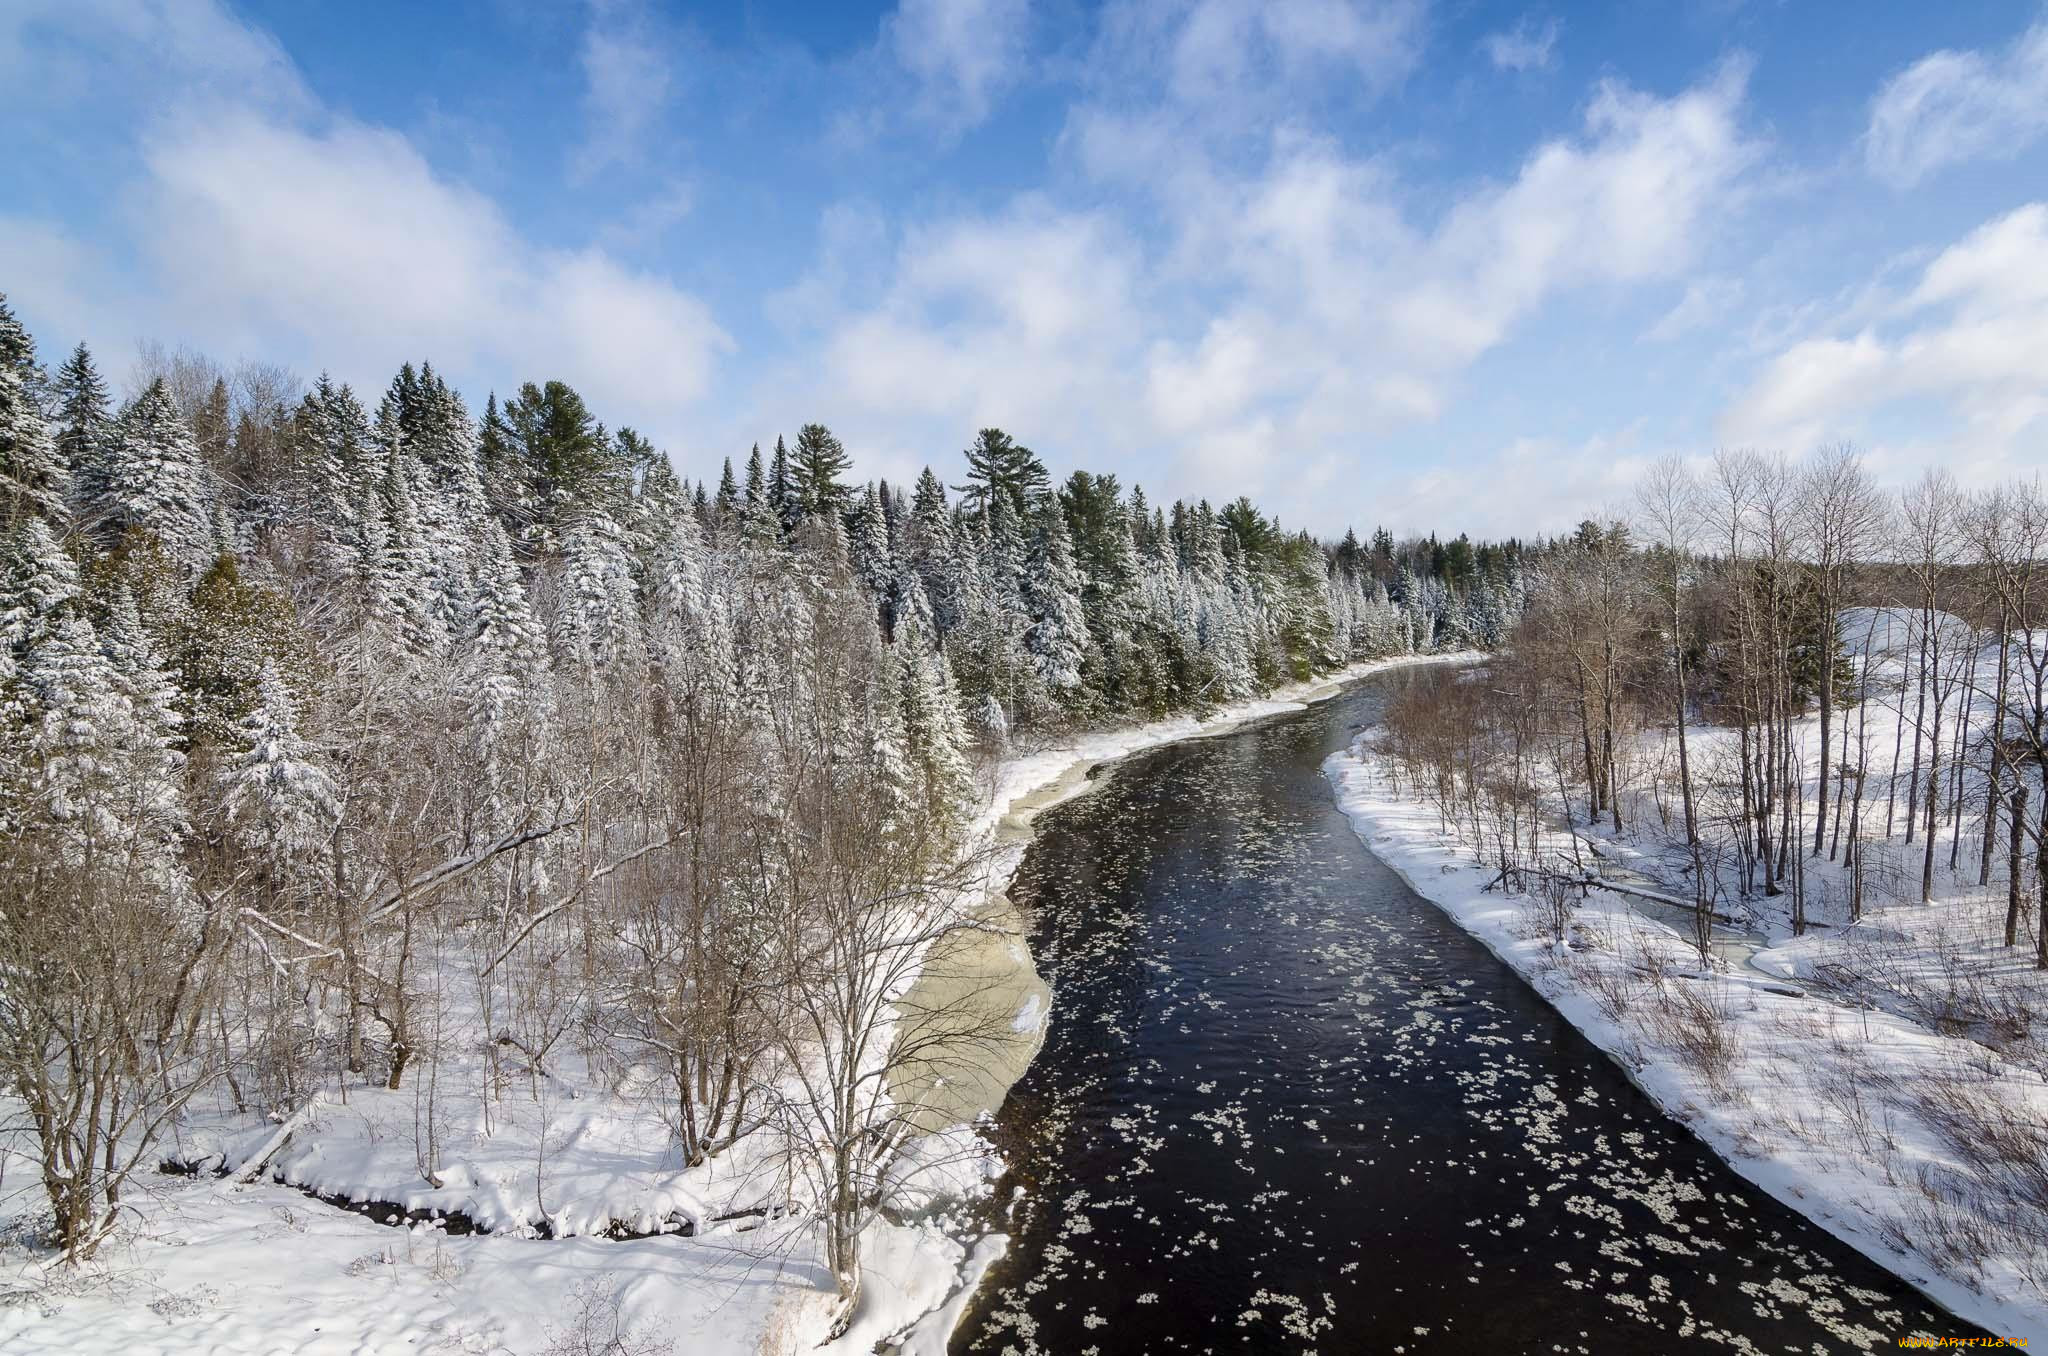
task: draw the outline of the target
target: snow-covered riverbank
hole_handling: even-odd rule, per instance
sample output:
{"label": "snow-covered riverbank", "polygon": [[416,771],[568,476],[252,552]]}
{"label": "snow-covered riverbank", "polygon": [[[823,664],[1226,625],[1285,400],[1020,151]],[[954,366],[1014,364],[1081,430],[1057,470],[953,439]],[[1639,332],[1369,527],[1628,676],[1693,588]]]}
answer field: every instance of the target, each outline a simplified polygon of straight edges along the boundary
{"label": "snow-covered riverbank", "polygon": [[[84,1350],[543,1353],[609,1327],[658,1349],[791,1353],[816,1347],[828,1315],[831,1290],[807,1221],[720,1217],[771,1204],[783,1189],[773,1153],[740,1144],[700,1168],[682,1168],[669,1156],[670,1128],[649,1095],[614,1095],[565,1043],[514,1097],[485,1097],[483,1065],[451,1054],[434,1089],[355,1086],[323,1105],[271,1166],[288,1184],[158,1177],[131,1191],[128,1224],[99,1260],[76,1276],[43,1274],[20,1249],[0,1253],[0,1346],[32,1356]],[[1210,713],[1064,739],[997,764],[979,828],[1001,842],[986,877],[999,887],[1016,869],[1035,813],[1087,788],[1093,767],[1177,740],[1210,735],[1326,697],[1375,669],[1438,656],[1367,663]],[[866,1239],[864,1304],[857,1324],[834,1349],[864,1352],[893,1337],[905,1352],[942,1352],[954,1321],[1003,1239],[972,1237],[965,1208],[913,1224],[877,1224]],[[992,986],[1016,998],[1012,1042],[956,1107],[962,1120],[913,1147],[906,1188],[925,1196],[973,1197],[1000,1168],[968,1122],[997,1103],[1037,1050],[1050,1008],[1014,915],[1010,933],[989,935]],[[313,1200],[298,1190],[462,1214],[496,1233],[452,1236],[431,1224],[395,1229]],[[190,1158],[241,1161],[269,1132],[227,1116],[175,1148]],[[449,1051],[485,1046],[453,991],[441,1040]],[[431,1188],[420,1175],[421,1138],[431,1126],[443,1185]],[[599,1236],[613,1221],[671,1233],[632,1240]],[[30,1186],[30,1164],[7,1163],[6,1187]]]}
{"label": "snow-covered riverbank", "polygon": [[[1437,809],[1404,793],[1363,741],[1325,763],[1340,804],[1369,848],[1533,984],[1564,1016],[1610,1054],[1654,1099],[1760,1187],[1923,1289],[1940,1304],[2004,1337],[2048,1339],[2048,1299],[2034,1282],[2040,1259],[2010,1246],[2011,1230],[1969,1233],[1968,1214],[1999,1198],[2024,1211],[2032,1199],[2039,1168],[2020,1164],[2005,1181],[1958,1145],[1983,1119],[2035,1126],[2048,1111],[2048,1086],[2039,1073],[1962,1034],[1942,1034],[1894,1005],[1799,981],[1847,960],[1881,931],[1932,968],[1944,963],[1938,937],[1949,936],[1965,900],[1944,914],[1915,906],[1913,919],[1867,916],[1863,923],[1762,950],[1754,964],[1702,968],[1689,938],[1604,890],[1573,906],[1563,941],[1555,940],[1538,902],[1488,889],[1498,869],[1478,865],[1471,845],[1447,831]],[[1957,1185],[1979,1190],[1962,1209],[1953,1197]]]}

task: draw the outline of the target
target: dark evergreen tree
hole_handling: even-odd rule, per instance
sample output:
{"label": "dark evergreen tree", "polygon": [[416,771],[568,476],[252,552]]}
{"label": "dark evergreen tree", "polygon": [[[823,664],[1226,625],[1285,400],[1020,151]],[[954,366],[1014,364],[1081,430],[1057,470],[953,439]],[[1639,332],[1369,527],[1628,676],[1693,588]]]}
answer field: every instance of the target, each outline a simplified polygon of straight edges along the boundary
{"label": "dark evergreen tree", "polygon": [[[720,522],[732,522],[740,509],[740,492],[730,457],[724,459],[721,476],[714,507]],[[758,444],[754,449],[754,462],[758,464]]]}
{"label": "dark evergreen tree", "polygon": [[1002,495],[1019,518],[1026,518],[1049,489],[1049,480],[1046,469],[1033,452],[997,428],[984,428],[964,453],[968,466],[965,485],[955,487],[963,496],[963,506],[972,513],[986,512],[991,496]]}
{"label": "dark evergreen tree", "polygon": [[822,424],[810,423],[800,428],[794,453],[789,460],[790,493],[794,495],[798,512],[804,518],[844,511],[850,498],[850,492],[842,479],[853,464],[840,441]]}
{"label": "dark evergreen tree", "polygon": [[516,398],[505,406],[504,419],[518,450],[521,482],[518,503],[524,520],[520,524],[527,549],[550,555],[560,550],[564,519],[588,501],[604,497],[618,486],[616,459],[604,431],[591,415],[581,396],[565,383],[550,380],[543,385],[525,384]]}
{"label": "dark evergreen tree", "polygon": [[56,438],[58,450],[69,476],[72,495],[84,498],[92,497],[104,481],[106,444],[111,431],[111,403],[107,385],[94,364],[88,347],[82,341],[58,371],[55,383],[59,422]]}

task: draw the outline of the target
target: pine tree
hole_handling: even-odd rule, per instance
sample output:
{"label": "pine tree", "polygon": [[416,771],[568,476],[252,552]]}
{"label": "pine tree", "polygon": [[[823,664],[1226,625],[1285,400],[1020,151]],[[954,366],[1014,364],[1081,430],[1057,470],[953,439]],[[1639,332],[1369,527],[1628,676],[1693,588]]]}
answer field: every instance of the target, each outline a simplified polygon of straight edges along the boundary
{"label": "pine tree", "polygon": [[373,615],[389,627],[409,651],[419,656],[437,653],[444,648],[455,623],[447,593],[438,584],[435,559],[415,504],[415,478],[410,457],[395,443],[387,462],[381,559],[374,580]]}
{"label": "pine tree", "polygon": [[794,453],[789,462],[790,492],[794,495],[799,515],[805,518],[843,511],[850,496],[841,479],[851,467],[851,459],[838,439],[822,424],[810,423],[800,428]]}
{"label": "pine tree", "polygon": [[540,387],[528,382],[504,409],[504,420],[519,455],[518,526],[525,546],[543,556],[560,550],[564,521],[592,504],[614,511],[619,504],[609,491],[615,480],[615,467],[609,441],[579,394],[565,383],[551,380]]}
{"label": "pine tree", "polygon": [[1017,518],[1027,518],[1050,487],[1046,470],[1035,454],[998,428],[984,428],[964,453],[969,467],[964,485],[954,487],[963,494],[963,504],[970,513],[985,513],[994,498],[1004,498]]}
{"label": "pine tree", "polygon": [[168,752],[182,742],[182,695],[163,661],[157,643],[143,623],[134,595],[125,585],[118,585],[107,607],[106,620],[99,629],[102,648],[113,667],[120,693],[128,701],[141,738]]}
{"label": "pine tree", "polygon": [[867,744],[865,751],[870,800],[875,812],[873,830],[884,843],[902,843],[917,834],[921,809],[906,735],[900,666],[886,645],[878,650],[868,693],[868,708],[863,714]]}
{"label": "pine tree", "polygon": [[533,613],[508,534],[494,518],[483,526],[478,545],[477,594],[473,615],[473,630],[461,662],[462,687],[467,696],[462,740],[480,802],[480,818],[486,831],[502,832],[514,782],[534,771],[534,759],[547,742],[551,712],[547,634]]}
{"label": "pine tree", "polygon": [[491,511],[514,535],[523,535],[526,520],[524,507],[524,468],[514,434],[493,392],[488,395],[484,413],[477,427],[476,458],[480,483]]}
{"label": "pine tree", "polygon": [[34,650],[73,609],[81,591],[77,568],[42,517],[33,515],[24,518],[9,535],[0,562],[0,830],[20,820],[27,733],[37,717],[38,705],[24,675]]}
{"label": "pine tree", "polygon": [[594,507],[575,514],[561,527],[554,637],[563,662],[588,670],[600,669],[637,652],[640,627],[630,547],[625,534],[608,513]]}
{"label": "pine tree", "polygon": [[27,787],[20,809],[50,836],[64,860],[74,866],[106,871],[116,879],[130,872],[170,900],[182,899],[187,884],[177,858],[185,821],[177,792],[178,759],[161,732],[136,715],[90,621],[70,613],[31,650],[23,676],[33,703],[36,722],[26,743]]}
{"label": "pine tree", "polygon": [[42,377],[36,362],[33,342],[0,295],[0,530],[10,530],[32,515],[53,522],[62,521],[69,491],[68,476],[37,397]]}
{"label": "pine tree", "polygon": [[322,565],[330,578],[347,580],[360,590],[367,590],[381,564],[379,481],[375,442],[369,416],[348,386],[337,386],[324,374],[302,401],[293,424],[304,468],[296,507],[299,520],[312,526],[318,535]]}

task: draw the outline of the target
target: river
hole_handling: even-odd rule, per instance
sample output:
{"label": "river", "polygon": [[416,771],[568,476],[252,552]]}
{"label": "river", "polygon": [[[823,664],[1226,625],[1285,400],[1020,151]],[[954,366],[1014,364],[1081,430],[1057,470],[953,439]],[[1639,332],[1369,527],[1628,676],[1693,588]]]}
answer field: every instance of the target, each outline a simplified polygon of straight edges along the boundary
{"label": "river", "polygon": [[1009,1253],[989,1275],[952,1342],[957,1353],[1311,1352],[1315,1353],[1801,1351],[1893,1350],[1905,1335],[1974,1333],[1866,1258],[1746,1183],[1653,1104],[1517,976],[1365,850],[1336,806],[1320,764],[1370,723],[1402,683],[1442,681],[1443,669],[1382,672],[1325,702],[1221,735],[1143,753],[1107,771],[1099,788],[1042,815],[1011,892],[1033,921],[1032,952],[1054,996],[1045,1047],[1000,1108],[995,1133],[1010,1162]]}

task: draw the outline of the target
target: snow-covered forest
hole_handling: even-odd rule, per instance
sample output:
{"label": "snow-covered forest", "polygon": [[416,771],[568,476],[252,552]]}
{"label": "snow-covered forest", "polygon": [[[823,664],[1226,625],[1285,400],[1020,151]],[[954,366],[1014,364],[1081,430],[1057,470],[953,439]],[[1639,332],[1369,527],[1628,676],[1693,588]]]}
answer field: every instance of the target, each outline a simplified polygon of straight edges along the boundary
{"label": "snow-covered forest", "polygon": [[[407,367],[370,400],[333,381],[148,348],[123,400],[84,346],[50,366],[0,302],[0,722],[0,1071],[9,1236],[77,1263],[95,1256],[162,1163],[245,1178],[284,1169],[295,1133],[337,1101],[384,1109],[355,1175],[301,1159],[292,1181],[469,1209],[479,1225],[578,1233],[697,1224],[719,1209],[808,1212],[849,1321],[858,1303],[861,1234],[900,1177],[907,1123],[896,1065],[914,1053],[891,1007],[938,939],[956,926],[992,765],[1050,735],[1210,709],[1364,658],[1498,642],[1521,608],[1517,548],[1288,533],[1248,502],[1155,504],[1112,474],[1077,472],[1055,487],[1037,456],[997,429],[976,435],[954,486],[930,469],[911,488],[853,481],[849,452],[819,423],[693,483],[632,430],[608,431],[566,384],[530,384],[475,411],[428,366]],[[574,1188],[570,1158],[550,1169],[549,1125],[560,1097],[601,1098],[642,1160],[694,1171],[701,1202]],[[449,1169],[495,1135],[527,1164],[492,1192]]]}
{"label": "snow-covered forest", "polygon": [[[2048,1272],[2048,1095],[2048,930],[2041,907],[2048,888],[2048,499],[2032,480],[1969,493],[1936,470],[1897,490],[1880,486],[1855,450],[1838,445],[1799,461],[1747,451],[1658,465],[1627,512],[1599,517],[1527,558],[1527,607],[1483,672],[1404,699],[1381,733],[1330,767],[1366,839],[1512,960],[1721,1151],[1792,1202],[2001,1331],[2039,1331]],[[1467,864],[1450,876],[1446,847]]]}

